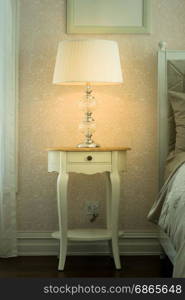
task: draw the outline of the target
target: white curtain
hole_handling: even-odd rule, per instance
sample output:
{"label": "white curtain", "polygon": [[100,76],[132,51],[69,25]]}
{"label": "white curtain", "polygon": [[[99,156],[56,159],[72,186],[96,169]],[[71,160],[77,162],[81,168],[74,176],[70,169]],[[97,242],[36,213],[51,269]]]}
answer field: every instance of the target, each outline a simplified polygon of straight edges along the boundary
{"label": "white curtain", "polygon": [[0,0],[0,257],[9,257],[17,255],[16,234],[16,163],[16,121],[17,99],[18,84],[17,83],[17,26],[18,0]]}

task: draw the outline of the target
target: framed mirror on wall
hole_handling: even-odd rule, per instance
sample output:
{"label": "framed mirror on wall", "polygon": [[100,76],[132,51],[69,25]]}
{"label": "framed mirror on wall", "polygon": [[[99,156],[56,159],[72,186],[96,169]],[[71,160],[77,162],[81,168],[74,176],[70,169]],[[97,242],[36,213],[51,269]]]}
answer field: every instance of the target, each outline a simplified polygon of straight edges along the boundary
{"label": "framed mirror on wall", "polygon": [[150,0],[84,0],[67,0],[67,33],[72,34],[84,33],[86,34],[90,33],[99,34],[113,33],[117,34],[124,33],[134,33],[139,34],[150,33],[151,26],[150,25],[151,21],[150,14],[150,7],[151,5]]}

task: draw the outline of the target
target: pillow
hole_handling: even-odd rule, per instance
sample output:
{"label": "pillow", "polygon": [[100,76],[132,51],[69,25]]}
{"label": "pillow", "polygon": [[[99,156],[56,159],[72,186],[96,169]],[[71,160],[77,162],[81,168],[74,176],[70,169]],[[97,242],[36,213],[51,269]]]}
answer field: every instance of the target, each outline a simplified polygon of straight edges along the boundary
{"label": "pillow", "polygon": [[168,146],[169,153],[170,153],[175,150],[176,134],[176,127],[174,118],[174,114],[171,103],[170,102],[171,101],[168,101],[169,103],[168,118],[168,127],[169,131]]}
{"label": "pillow", "polygon": [[174,115],[175,124],[176,130],[176,136],[175,149],[175,153],[184,152],[185,152],[185,93],[179,92],[170,91],[169,94],[169,98],[172,108]]}

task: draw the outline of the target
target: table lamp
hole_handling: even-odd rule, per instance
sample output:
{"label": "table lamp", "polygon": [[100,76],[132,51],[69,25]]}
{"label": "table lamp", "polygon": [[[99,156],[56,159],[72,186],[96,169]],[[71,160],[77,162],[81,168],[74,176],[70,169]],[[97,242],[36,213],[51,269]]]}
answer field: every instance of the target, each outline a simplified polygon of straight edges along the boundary
{"label": "table lamp", "polygon": [[119,84],[123,82],[120,60],[118,46],[115,41],[105,40],[98,40],[91,39],[87,40],[65,40],[59,43],[53,79],[53,83],[59,85],[85,85],[86,87],[85,95],[80,102],[80,106],[84,111],[84,118],[78,128],[85,134],[85,141],[76,146],[79,147],[91,148],[101,146],[92,141],[92,136],[95,131],[96,126],[95,121],[92,115],[93,111],[95,108],[96,102],[92,92],[92,85],[112,85]]}

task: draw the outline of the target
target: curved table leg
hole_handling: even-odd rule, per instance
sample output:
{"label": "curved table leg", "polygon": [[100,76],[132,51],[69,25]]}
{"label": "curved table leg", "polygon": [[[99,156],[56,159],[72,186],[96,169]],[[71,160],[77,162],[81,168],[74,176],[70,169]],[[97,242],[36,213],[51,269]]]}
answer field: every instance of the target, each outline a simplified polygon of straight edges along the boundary
{"label": "curved table leg", "polygon": [[106,225],[107,229],[111,229],[111,188],[110,173],[108,172],[106,172]]}
{"label": "curved table leg", "polygon": [[118,223],[119,211],[120,191],[120,179],[119,174],[116,170],[115,172],[110,173],[111,184],[112,188],[112,207],[111,211],[112,215],[111,219],[112,235],[112,246],[113,256],[116,268],[117,269],[121,269],[120,256],[119,252],[118,237]]}
{"label": "curved table leg", "polygon": [[[106,226],[108,230],[111,230],[111,188],[110,173],[108,172],[106,172]],[[108,245],[110,253],[111,257],[112,255],[112,241],[110,240],[108,240]]]}
{"label": "curved table leg", "polygon": [[66,173],[61,173],[58,175],[57,186],[57,192],[58,212],[59,223],[60,241],[60,246],[59,261],[58,270],[64,270],[65,260],[66,260],[67,248],[67,193],[68,179],[69,175]]}

